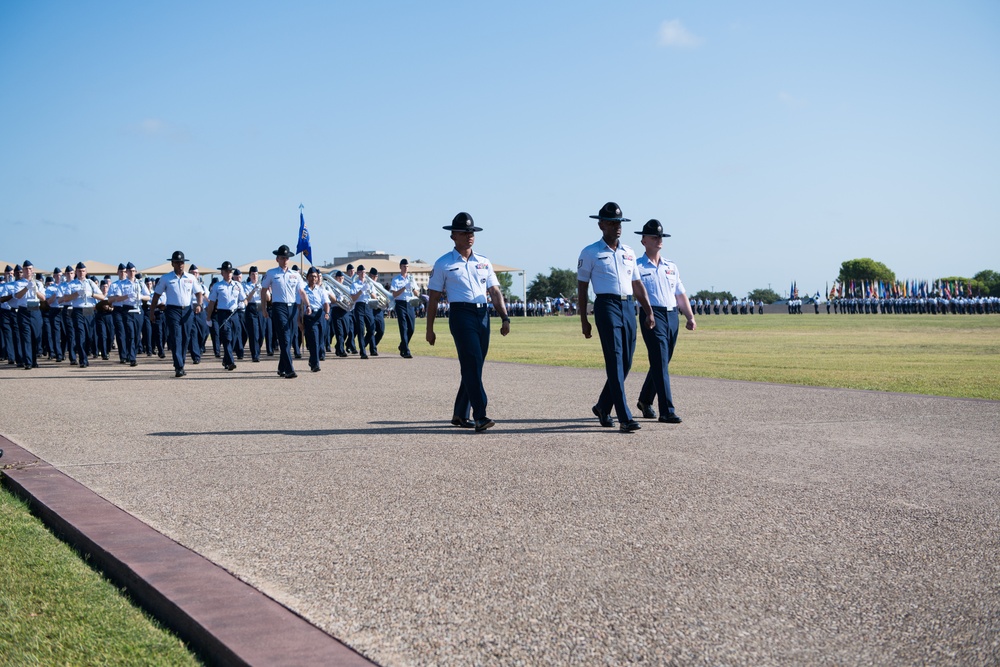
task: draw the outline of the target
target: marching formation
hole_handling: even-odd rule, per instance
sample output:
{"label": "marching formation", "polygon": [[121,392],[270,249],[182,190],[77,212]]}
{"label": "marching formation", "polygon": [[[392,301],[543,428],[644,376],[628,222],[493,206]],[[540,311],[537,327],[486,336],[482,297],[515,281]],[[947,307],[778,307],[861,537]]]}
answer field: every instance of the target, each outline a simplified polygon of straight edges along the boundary
{"label": "marching formation", "polygon": [[[169,259],[172,270],[156,279],[140,276],[131,262],[118,266],[118,280],[94,281],[82,261],[64,271],[56,268],[44,284],[36,278],[31,261],[6,269],[0,288],[0,356],[13,366],[29,370],[38,368],[40,358],[87,367],[94,358],[108,359],[116,347],[120,364],[136,367],[140,356],[165,358],[169,349],[176,379],[187,376],[186,363],[201,364],[210,338],[214,354],[229,372],[249,353],[251,363],[259,362],[262,354],[279,354],[278,377],[296,379],[295,360],[302,358],[300,332],[304,335],[310,371],[319,372],[327,351],[343,357],[356,353],[363,361],[379,354],[378,346],[385,332],[385,312],[391,309],[399,327],[399,355],[409,360],[419,291],[404,259],[388,290],[377,283],[377,271],[360,265],[326,276],[313,266],[304,276],[289,262],[294,254],[286,244],[273,251],[278,266],[262,275],[252,266],[245,280],[229,260],[217,268],[221,275],[206,288],[197,269],[179,249]],[[638,233],[646,254],[639,256],[619,239],[625,219],[616,203],[608,202],[596,216],[602,238],[582,251],[578,267],[578,304],[584,337],[593,336],[587,310],[589,286],[595,290],[594,313],[608,377],[593,412],[602,426],[613,426],[612,409],[623,433],[639,430],[623,392],[637,340],[637,302],[642,309],[639,327],[651,364],[636,405],[642,416],[662,422],[680,424],[672,399],[667,369],[678,336],[678,311],[685,315],[689,331],[697,326],[676,264],[659,256],[665,234],[661,223],[651,218]],[[448,325],[458,353],[460,380],[450,424],[482,432],[496,425],[487,413],[488,399],[481,377],[489,347],[491,315],[501,318],[500,335],[508,336],[512,322],[491,261],[472,249],[479,228],[468,213],[459,213],[447,227],[455,247],[436,261],[427,289],[426,341],[436,344],[435,322],[441,304],[447,304]]]}

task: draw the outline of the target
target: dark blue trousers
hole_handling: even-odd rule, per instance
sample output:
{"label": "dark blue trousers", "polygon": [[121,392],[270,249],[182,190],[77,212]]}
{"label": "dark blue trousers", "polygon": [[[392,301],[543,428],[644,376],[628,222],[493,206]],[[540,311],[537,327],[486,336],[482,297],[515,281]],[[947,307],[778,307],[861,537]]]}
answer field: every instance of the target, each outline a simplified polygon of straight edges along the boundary
{"label": "dark blue trousers", "polygon": [[63,361],[63,312],[61,307],[50,307],[46,313],[46,317],[49,322],[48,330],[49,332],[49,339],[48,343],[50,356],[58,361]]}
{"label": "dark blue trousers", "polygon": [[38,365],[36,356],[40,347],[42,327],[42,318],[40,309],[31,310],[26,307],[19,307],[17,313],[17,320],[19,329],[21,350],[21,364],[25,367]]}
{"label": "dark blue trousers", "polygon": [[190,319],[190,350],[193,362],[200,362],[201,358],[205,352],[207,339],[209,334],[209,327],[206,310],[202,309],[201,312],[196,314],[192,312]]}
{"label": "dark blue trousers", "polygon": [[79,363],[85,367],[89,365],[89,351],[92,345],[92,332],[94,329],[94,321],[95,317],[93,308],[79,308],[73,307],[72,314],[74,326],[76,350]]}
{"label": "dark blue trousers", "polygon": [[73,317],[74,309],[65,305],[61,310],[61,316],[63,327],[63,348],[71,363],[77,363],[76,325]]}
{"label": "dark blue trousers", "polygon": [[218,332],[218,340],[221,345],[220,356],[221,354],[223,366],[235,365],[234,350],[237,339],[237,333],[235,322],[239,318],[239,314],[229,310],[216,309],[213,315],[213,326]]}
{"label": "dark blue trousers", "polygon": [[385,333],[385,314],[383,310],[379,309],[372,312],[373,318],[373,340],[372,351],[377,353],[378,346]]}
{"label": "dark blue trousers", "polygon": [[258,304],[251,303],[247,305],[244,314],[244,325],[243,329],[246,335],[252,360],[259,360],[263,333],[262,316],[260,312],[260,308]]}
{"label": "dark blue trousers", "polygon": [[607,379],[597,403],[598,410],[604,414],[610,414],[613,406],[620,423],[632,422],[632,415],[628,407],[624,391],[625,380],[630,370],[636,342],[636,331],[637,321],[634,299],[621,300],[617,297],[598,295],[594,303],[594,314],[604,357]]}
{"label": "dark blue trousers", "polygon": [[352,313],[344,311],[338,305],[331,307],[331,328],[335,337],[335,350],[338,356],[344,356],[347,352],[346,346],[348,337],[347,332],[347,324],[353,317]]}
{"label": "dark blue trousers", "polygon": [[354,334],[357,338],[360,354],[363,356],[367,355],[369,351],[375,352],[375,345],[373,337],[374,333],[374,320],[372,312],[367,303],[357,302],[353,310],[354,322]]}
{"label": "dark blue trousers", "polygon": [[309,363],[310,369],[319,367],[320,357],[321,352],[325,349],[325,342],[323,333],[324,311],[321,309],[310,314],[304,316],[303,321],[306,344],[309,350]]}
{"label": "dark blue trousers", "polygon": [[126,343],[126,320],[128,316],[128,307],[115,307],[112,314],[112,318],[115,338],[118,349],[120,361],[129,362],[129,355]]}
{"label": "dark blue trousers", "polygon": [[482,372],[490,341],[489,315],[485,304],[452,303],[449,320],[449,327],[455,343],[461,370],[461,382],[456,398],[453,411],[453,417],[469,419],[470,406],[473,419],[478,420],[486,418],[487,397],[482,382]]}
{"label": "dark blue trousers", "polygon": [[400,334],[401,343],[399,348],[401,353],[406,354],[410,353],[409,343],[413,336],[415,319],[413,308],[408,301],[402,300],[396,300],[394,307],[397,322]]}
{"label": "dark blue trousers", "polygon": [[647,329],[644,325],[639,327],[647,349],[650,367],[639,395],[639,401],[652,406],[654,397],[658,397],[658,410],[660,416],[673,415],[675,411],[671,394],[668,367],[677,339],[679,327],[678,313],[676,309],[668,311],[666,308],[654,307],[655,329]]}
{"label": "dark blue trousers", "polygon": [[175,370],[183,370],[187,351],[190,344],[192,324],[192,308],[188,306],[172,306],[168,305],[163,313],[165,321],[165,330],[167,341],[172,353],[173,363]]}
{"label": "dark blue trousers", "polygon": [[128,357],[127,361],[132,362],[136,362],[141,344],[141,337],[144,318],[140,309],[133,312],[131,311],[126,314],[125,321],[125,334]]}
{"label": "dark blue trousers", "polygon": [[272,303],[270,314],[271,325],[278,345],[280,354],[278,371],[286,374],[294,372],[292,360],[292,337],[297,334],[297,308],[296,304]]}

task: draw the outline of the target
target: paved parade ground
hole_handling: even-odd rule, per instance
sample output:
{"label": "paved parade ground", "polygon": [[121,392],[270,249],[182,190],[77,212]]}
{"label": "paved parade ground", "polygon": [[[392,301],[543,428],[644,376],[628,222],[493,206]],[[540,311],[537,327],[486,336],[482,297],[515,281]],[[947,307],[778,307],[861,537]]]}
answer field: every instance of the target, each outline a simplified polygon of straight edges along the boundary
{"label": "paved parade ground", "polygon": [[[279,380],[272,358],[228,372],[207,360],[174,380],[169,360],[142,359],[136,369],[99,361],[87,369],[49,364],[32,371],[0,367],[0,434],[169,538],[224,568],[379,665],[709,664],[714,665],[992,665],[1000,656],[1000,402],[678,377],[673,396],[684,423],[672,426],[642,419],[642,431],[628,435],[600,427],[590,411],[605,377],[602,371],[487,362],[484,378],[496,427],[481,435],[449,425],[458,372],[457,360],[425,358],[406,360],[384,354],[375,360],[328,358],[322,371]],[[183,575],[199,599],[211,601],[218,591],[211,577],[194,566]],[[102,529],[129,537],[136,528],[124,515]],[[291,664],[330,662],[297,654],[295,641],[283,648]],[[44,466],[23,459],[9,472],[14,480]],[[175,552],[159,546],[147,558],[174,560]],[[626,391],[633,404],[642,378],[633,376]]]}

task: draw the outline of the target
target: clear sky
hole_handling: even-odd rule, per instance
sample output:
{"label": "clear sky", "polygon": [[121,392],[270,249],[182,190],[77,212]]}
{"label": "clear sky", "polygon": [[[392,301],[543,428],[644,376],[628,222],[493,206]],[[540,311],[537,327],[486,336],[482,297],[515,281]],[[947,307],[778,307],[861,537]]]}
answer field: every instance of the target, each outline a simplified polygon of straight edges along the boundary
{"label": "clear sky", "polygon": [[475,249],[500,264],[524,268],[529,279],[552,268],[575,268],[580,249],[600,237],[593,215],[606,200],[617,201],[630,219],[622,238],[641,251],[635,231],[654,217],[673,235],[664,245],[690,292],[712,288],[741,295],[754,288],[824,290],[844,260],[872,256],[904,278],[928,279],[1000,268],[1000,3],[995,0],[788,2],[763,1],[601,2],[586,0],[539,2],[171,2],[4,0],[0,10],[0,260],[33,262],[45,271],[82,259],[152,265],[181,248],[197,264],[241,263],[268,256],[282,242],[294,246],[302,202],[317,262],[366,248],[432,261],[451,247],[443,226],[464,209],[483,227]]}

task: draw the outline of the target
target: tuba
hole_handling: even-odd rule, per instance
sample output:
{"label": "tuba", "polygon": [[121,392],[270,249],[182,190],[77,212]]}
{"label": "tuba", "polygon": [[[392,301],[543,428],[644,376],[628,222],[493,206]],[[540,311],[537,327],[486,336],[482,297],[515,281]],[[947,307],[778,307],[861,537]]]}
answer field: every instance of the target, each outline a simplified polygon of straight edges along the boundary
{"label": "tuba", "polygon": [[372,288],[373,296],[380,309],[387,311],[392,309],[394,302],[394,298],[390,292],[384,288],[381,284],[376,282],[366,275],[364,282]]}
{"label": "tuba", "polygon": [[330,289],[335,297],[336,305],[345,311],[350,311],[353,307],[354,301],[349,290],[346,286],[338,282],[329,275],[321,274],[322,276],[324,285]]}

